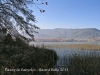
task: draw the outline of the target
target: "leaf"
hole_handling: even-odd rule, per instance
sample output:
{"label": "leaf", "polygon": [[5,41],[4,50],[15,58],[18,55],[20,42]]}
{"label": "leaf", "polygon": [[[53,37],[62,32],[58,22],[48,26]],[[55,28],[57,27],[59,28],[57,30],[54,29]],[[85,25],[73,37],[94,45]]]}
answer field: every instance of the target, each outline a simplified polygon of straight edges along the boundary
{"label": "leaf", "polygon": [[44,4],[43,2],[42,4]]}
{"label": "leaf", "polygon": [[45,10],[42,11],[45,12]]}
{"label": "leaf", "polygon": [[48,5],[48,2],[46,2],[46,5]]}
{"label": "leaf", "polygon": [[42,13],[42,10],[39,11]]}

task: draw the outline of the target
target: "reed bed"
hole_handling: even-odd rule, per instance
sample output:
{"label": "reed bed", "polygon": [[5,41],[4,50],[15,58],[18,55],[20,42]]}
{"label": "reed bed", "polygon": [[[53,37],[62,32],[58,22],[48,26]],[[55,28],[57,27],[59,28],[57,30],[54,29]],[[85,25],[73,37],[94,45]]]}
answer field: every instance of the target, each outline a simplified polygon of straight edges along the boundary
{"label": "reed bed", "polygon": [[[84,50],[88,50],[85,52],[87,53],[83,55],[76,53],[73,54],[68,56],[69,55],[62,56],[64,57],[59,57],[60,59],[59,65],[57,65],[61,67],[59,68],[67,68],[67,71],[58,72],[58,75],[100,75],[100,57],[99,53],[95,52],[100,50],[100,45],[90,44],[50,44],[48,45],[44,45],[44,47],[49,48],[55,48],[63,50],[64,49],[71,49],[69,50],[73,49],[71,50],[75,49],[76,51],[81,50],[79,51]],[[91,50],[92,50],[94,51],[91,52]],[[90,54],[89,52],[90,51]]]}
{"label": "reed bed", "polygon": [[68,71],[59,72],[62,74],[60,75],[100,75],[100,57],[99,56],[97,57],[93,55],[89,56],[83,56],[77,55],[73,55],[73,56],[66,58],[68,57],[64,57],[64,59],[66,59],[70,62],[68,63],[64,63],[67,65],[65,65],[67,69],[68,67]]}
{"label": "reed bed", "polygon": [[[61,50],[62,54],[65,56],[60,56],[59,53],[58,53],[58,57],[60,58],[58,60],[57,66],[56,66],[57,68],[62,69],[62,68],[66,68],[66,71],[63,70],[63,71],[54,72],[57,73],[56,75],[100,75],[100,56],[99,53],[97,54],[97,52],[95,52],[100,50],[100,45],[96,45],[96,44],[42,44],[42,45],[38,45],[38,47],[42,47],[42,48],[56,49],[57,48],[57,49],[61,49],[58,52]],[[67,55],[68,53],[66,53],[66,55],[64,55],[65,54],[65,52],[68,52],[68,49],[75,51],[76,53],[73,53],[71,55]],[[85,50],[86,54],[83,53],[81,54],[79,54],[81,50],[83,52],[83,50]],[[91,52],[91,50],[93,51]],[[90,53],[89,53],[90,50]],[[64,52],[64,54],[63,53]],[[66,50],[66,51],[65,51]],[[88,51],[89,50],[89,51]],[[78,52],[79,51],[79,52]],[[78,54],[79,54],[79,55]]]}
{"label": "reed bed", "polygon": [[77,49],[88,50],[86,49],[91,50],[100,50],[100,45],[88,44],[51,44],[47,45],[44,45],[44,47],[49,48],[64,48]]}

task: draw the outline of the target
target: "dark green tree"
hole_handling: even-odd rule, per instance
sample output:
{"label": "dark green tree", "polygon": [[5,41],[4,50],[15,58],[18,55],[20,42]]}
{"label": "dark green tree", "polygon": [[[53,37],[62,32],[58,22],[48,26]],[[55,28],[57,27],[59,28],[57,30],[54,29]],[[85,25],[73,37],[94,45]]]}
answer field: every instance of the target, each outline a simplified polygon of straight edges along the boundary
{"label": "dark green tree", "polygon": [[[30,5],[34,5],[39,9],[41,13],[46,11],[41,9],[38,7],[38,5],[43,4],[49,5],[48,4],[47,2],[44,2],[40,0],[39,1],[37,0],[0,0],[0,30],[5,30],[6,28],[6,33],[12,35],[10,36],[16,37],[16,36],[28,41],[32,39],[33,41],[34,39],[34,33],[37,33],[37,29],[39,29],[39,27],[35,26],[35,24],[36,20],[34,15],[31,13],[34,12],[30,9],[29,8]],[[25,35],[20,34],[22,33],[25,33]],[[25,37],[28,36],[30,37]]]}

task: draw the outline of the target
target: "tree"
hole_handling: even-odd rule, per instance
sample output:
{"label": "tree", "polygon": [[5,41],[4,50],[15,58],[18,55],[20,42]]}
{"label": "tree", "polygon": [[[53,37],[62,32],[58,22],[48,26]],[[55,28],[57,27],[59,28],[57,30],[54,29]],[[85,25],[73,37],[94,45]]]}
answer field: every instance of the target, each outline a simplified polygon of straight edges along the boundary
{"label": "tree", "polygon": [[[32,33],[37,33],[37,29],[38,29],[40,28],[34,25],[34,24],[36,21],[35,16],[31,13],[33,12],[30,8],[29,10],[29,5],[32,4],[36,6],[40,11],[41,13],[44,12],[45,12],[45,10],[41,10],[38,6],[38,5],[46,3],[44,4],[48,5],[48,3],[46,2],[44,2],[40,0],[41,2],[40,4],[36,3],[36,1],[40,2],[38,0],[34,1],[36,0],[0,0],[0,30],[6,30],[6,34],[9,34],[14,37],[18,37],[28,41],[32,39],[34,40],[34,34]],[[27,37],[21,34],[21,32],[26,33],[24,34],[30,37]]]}

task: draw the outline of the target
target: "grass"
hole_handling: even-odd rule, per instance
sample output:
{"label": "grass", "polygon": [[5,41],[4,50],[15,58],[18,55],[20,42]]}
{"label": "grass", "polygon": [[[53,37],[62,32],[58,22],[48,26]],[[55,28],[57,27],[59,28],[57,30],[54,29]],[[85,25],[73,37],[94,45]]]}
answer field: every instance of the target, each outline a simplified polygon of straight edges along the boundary
{"label": "grass", "polygon": [[[22,74],[27,75],[27,74],[32,75],[58,75],[60,74],[56,72],[52,72],[44,71],[43,72],[35,71],[34,73],[30,72],[5,72],[4,70],[6,67],[11,68],[37,68],[35,69],[42,68],[46,69],[51,68],[55,68],[55,65],[57,61],[57,57],[56,53],[52,50],[50,49],[46,49],[44,45],[43,44],[41,48],[40,46],[36,47],[21,47],[15,46],[17,47],[11,46],[13,47],[9,46],[2,46],[4,45],[0,46],[0,69],[1,75],[24,75]],[[62,59],[65,59],[66,62],[66,58],[68,62],[69,60],[69,63],[64,63],[66,64],[65,67],[68,68],[68,71],[63,71],[59,73],[62,75],[100,75],[100,57],[95,55],[87,56],[89,55],[85,56],[78,55],[75,55],[67,57],[66,56]],[[89,46],[83,45],[79,45],[80,49],[83,47],[86,47],[83,49],[89,49],[87,48],[93,46],[91,45],[87,45]],[[72,48],[76,47],[77,50],[77,45],[71,45],[69,48],[71,47]]]}
{"label": "grass", "polygon": [[69,44],[71,45],[67,44],[69,45],[65,44],[53,44],[55,45],[52,44],[50,45],[43,45],[47,48],[64,48],[77,49],[88,50],[86,49],[91,50],[100,50],[100,45],[88,44]]}
{"label": "grass", "polygon": [[[91,56],[82,56],[78,55],[74,55],[68,58],[69,63],[66,63],[66,68],[68,68],[68,71],[64,72],[62,72],[62,75],[100,75],[100,57],[97,57],[93,55]],[[65,58],[66,60],[66,57]]]}
{"label": "grass", "polygon": [[[100,56],[96,55],[95,51],[99,50],[100,50],[100,45],[88,44],[72,44],[68,45],[62,44],[53,44],[55,45],[52,44],[50,45],[44,45],[45,47],[50,48],[55,48],[59,49],[59,48],[63,49],[66,48],[67,50],[67,48],[71,49],[80,50],[93,50],[94,52],[92,54],[84,55],[79,55],[75,54],[68,56],[67,55],[65,56],[61,59],[64,63],[63,64],[65,64],[64,68],[68,68],[68,71],[64,71],[59,73],[62,75],[100,75]],[[66,62],[67,59],[68,62]],[[58,64],[61,65],[62,65],[62,64]]]}
{"label": "grass", "polygon": [[[14,69],[19,68],[19,69],[21,68],[28,69],[32,68],[37,69],[41,68],[46,69],[51,68],[55,68],[56,63],[58,58],[56,52],[50,49],[46,49],[49,48],[66,48],[79,49],[83,50],[87,49],[94,50],[100,50],[100,45],[83,44],[79,44],[63,45],[42,45],[42,47],[38,46],[34,47],[35,46],[30,46],[25,43],[19,39],[18,38],[16,42],[13,42],[11,38],[10,39],[6,38],[2,43],[0,47],[0,75],[58,75],[60,74],[56,72],[51,72],[45,71],[41,72],[37,71],[31,72],[7,72],[3,69],[7,68],[11,68]],[[65,62],[65,67],[68,68],[68,71],[59,72],[61,73],[60,75],[100,75],[100,59],[99,55],[98,58],[93,52],[93,55],[89,56],[74,55],[72,56],[66,57],[62,58],[66,60],[70,62],[68,63]]]}

